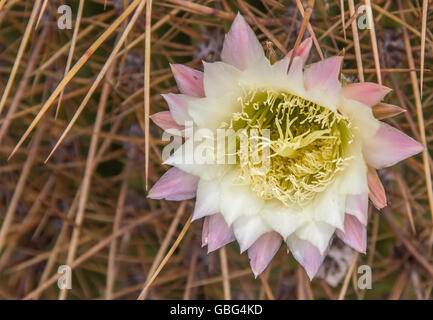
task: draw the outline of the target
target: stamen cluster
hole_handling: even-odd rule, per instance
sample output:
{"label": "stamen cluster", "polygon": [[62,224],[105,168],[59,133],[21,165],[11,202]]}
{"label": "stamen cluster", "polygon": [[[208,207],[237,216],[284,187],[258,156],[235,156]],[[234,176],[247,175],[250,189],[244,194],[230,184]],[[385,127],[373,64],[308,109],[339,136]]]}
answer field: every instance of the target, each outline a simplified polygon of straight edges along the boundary
{"label": "stamen cluster", "polygon": [[229,127],[237,131],[242,130],[248,138],[249,143],[247,148],[242,147],[242,143],[238,144],[237,153],[240,172],[239,183],[248,185],[264,200],[277,199],[287,205],[295,203],[302,205],[313,199],[316,194],[325,190],[327,186],[333,182],[337,172],[343,169],[349,159],[347,148],[353,138],[348,119],[329,109],[295,95],[284,92],[255,88],[244,91],[244,95],[238,99],[243,111],[234,114]]}

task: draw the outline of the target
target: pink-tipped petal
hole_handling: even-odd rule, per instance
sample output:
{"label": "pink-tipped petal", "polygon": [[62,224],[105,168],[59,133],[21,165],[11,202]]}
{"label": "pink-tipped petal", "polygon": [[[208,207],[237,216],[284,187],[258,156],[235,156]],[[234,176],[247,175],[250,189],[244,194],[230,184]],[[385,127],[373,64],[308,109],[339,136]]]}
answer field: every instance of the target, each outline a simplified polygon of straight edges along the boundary
{"label": "pink-tipped petal", "polygon": [[366,250],[367,242],[367,235],[366,226],[361,223],[357,218],[347,213],[345,217],[344,228],[344,233],[340,230],[336,230],[336,235],[348,245],[357,251],[365,254]]}
{"label": "pink-tipped petal", "polygon": [[160,178],[148,193],[148,197],[154,199],[163,199],[175,201],[179,201],[194,198],[196,194],[199,177],[189,174],[175,167],[172,167]]}
{"label": "pink-tipped petal", "polygon": [[340,84],[338,77],[343,59],[343,56],[334,56],[312,64],[305,70],[304,75],[304,83],[307,90],[311,90],[317,88],[319,88],[325,91],[334,92],[336,87]]}
{"label": "pink-tipped petal", "polygon": [[171,69],[176,81],[178,87],[181,93],[191,96],[200,97],[205,97],[204,91],[203,84],[203,72],[188,67],[180,64],[171,64]]}
{"label": "pink-tipped petal", "polygon": [[209,222],[210,216],[206,216],[203,220],[202,235],[202,247],[206,246],[208,245],[209,235]]}
{"label": "pink-tipped petal", "polygon": [[380,102],[391,90],[390,88],[375,83],[367,82],[362,83],[355,83],[346,85],[342,87],[342,94],[345,98],[355,100],[365,104],[369,106],[372,106]]}
{"label": "pink-tipped petal", "polygon": [[424,150],[424,148],[420,143],[400,131],[385,123],[381,122],[379,129],[374,137],[367,142],[363,147],[363,153],[366,160],[369,165],[377,169],[394,165],[395,164]]}
{"label": "pink-tipped petal", "polygon": [[235,237],[232,229],[227,224],[223,216],[218,213],[207,217],[204,219],[208,219],[208,237],[207,241],[208,249],[208,253],[209,253],[218,249],[235,240]]}
{"label": "pink-tipped petal", "polygon": [[297,236],[293,235],[288,238],[288,245],[291,252],[293,256],[304,268],[311,281],[318,271],[326,255],[326,254],[321,255],[319,249],[314,246],[309,242],[304,240],[299,239]]}
{"label": "pink-tipped petal", "polygon": [[263,49],[254,32],[242,16],[238,13],[229,31],[226,36],[221,55],[222,61],[232,65],[241,70],[245,70],[248,66],[257,61],[264,56]]}
{"label": "pink-tipped petal", "polygon": [[169,93],[167,94],[162,94],[163,97],[167,103],[172,117],[175,121],[178,124],[184,126],[186,121],[192,121],[192,119],[189,114],[188,111],[188,107],[187,103],[184,98],[184,95],[180,94],[177,94]]}
{"label": "pink-tipped petal", "polygon": [[264,271],[270,262],[277,252],[281,245],[282,238],[278,233],[274,232],[268,232],[259,237],[254,243],[248,250],[248,254],[251,268],[256,278],[260,274]]}
{"label": "pink-tipped petal", "polygon": [[346,213],[355,216],[363,225],[367,225],[368,213],[368,194],[366,193],[361,193],[363,194],[355,195],[348,195],[346,199]]}
{"label": "pink-tipped petal", "polygon": [[163,111],[151,115],[150,117],[154,123],[164,130],[168,132],[180,135],[182,134],[182,131],[186,128],[183,126],[178,124],[173,118],[170,112],[171,111]]}
{"label": "pink-tipped petal", "polygon": [[369,195],[370,200],[371,200],[376,208],[380,209],[384,208],[387,204],[386,196],[384,188],[377,173],[375,169],[369,166],[368,168],[367,179],[370,192]]}
{"label": "pink-tipped petal", "polygon": [[[296,50],[295,55],[301,57],[303,64],[305,64],[308,58],[312,45],[312,37],[310,37],[301,42],[301,43]],[[290,59],[293,53],[293,49],[287,54],[286,58],[287,57]]]}

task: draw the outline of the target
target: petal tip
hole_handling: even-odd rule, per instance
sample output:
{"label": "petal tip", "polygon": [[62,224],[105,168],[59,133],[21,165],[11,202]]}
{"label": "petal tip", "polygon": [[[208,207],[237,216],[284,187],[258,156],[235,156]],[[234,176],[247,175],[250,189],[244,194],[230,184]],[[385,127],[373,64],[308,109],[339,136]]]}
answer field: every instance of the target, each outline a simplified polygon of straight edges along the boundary
{"label": "petal tip", "polygon": [[414,151],[415,153],[413,154],[417,154],[424,151],[425,149],[424,145],[418,141],[414,140],[415,144],[414,142]]}
{"label": "petal tip", "polygon": [[196,193],[198,181],[198,177],[194,176],[183,171],[175,167],[172,167],[166,172],[161,177],[148,192],[147,197],[153,199],[165,199],[171,201],[178,201],[190,199],[194,197]]}
{"label": "petal tip", "polygon": [[304,268],[305,271],[310,281],[312,281],[317,273],[318,269],[317,267],[317,270],[312,270]]}
{"label": "petal tip", "polygon": [[162,198],[158,197],[155,193],[154,195],[154,192],[152,192],[152,188],[151,191],[150,189],[146,197],[150,199],[158,200]]}
{"label": "petal tip", "polygon": [[245,70],[250,65],[259,59],[264,56],[263,48],[252,29],[243,16],[238,12],[232,24],[228,33],[226,34],[221,54],[222,61],[232,65],[240,70]]}
{"label": "petal tip", "polygon": [[400,130],[391,126],[384,122],[380,122],[380,127],[373,139],[363,146],[363,154],[368,164],[373,167],[378,169],[391,166],[412,156],[424,150],[424,146],[420,143]]}
{"label": "petal tip", "polygon": [[275,232],[269,232],[262,235],[248,250],[248,255],[250,262],[251,269],[256,278],[265,270],[277,252],[281,245],[282,239],[280,235]]}
{"label": "petal tip", "polygon": [[251,270],[253,274],[255,279],[257,279],[260,274],[264,271],[264,269],[262,270],[257,270],[257,267],[253,264],[251,264]]}
{"label": "petal tip", "polygon": [[170,67],[179,89],[181,93],[191,96],[200,97],[204,97],[203,80],[203,76],[202,72],[181,64],[170,64]]}
{"label": "petal tip", "polygon": [[160,188],[157,182],[148,192],[146,197],[150,199],[158,200],[163,199],[163,195],[161,194]]}
{"label": "petal tip", "polygon": [[[301,58],[303,64],[305,64],[308,58],[312,45],[312,37],[310,36],[300,43],[295,53],[295,57],[298,56]],[[292,55],[294,51],[293,49],[285,56],[289,59]]]}
{"label": "petal tip", "polygon": [[388,87],[376,83],[370,82],[364,82],[360,83],[351,83],[346,85],[342,87],[342,92],[343,96],[349,99],[355,100],[371,107],[379,103],[383,100],[383,99],[392,89]]}
{"label": "petal tip", "polygon": [[192,222],[196,221],[202,218],[200,217],[199,217],[193,213],[193,215],[191,221]]}

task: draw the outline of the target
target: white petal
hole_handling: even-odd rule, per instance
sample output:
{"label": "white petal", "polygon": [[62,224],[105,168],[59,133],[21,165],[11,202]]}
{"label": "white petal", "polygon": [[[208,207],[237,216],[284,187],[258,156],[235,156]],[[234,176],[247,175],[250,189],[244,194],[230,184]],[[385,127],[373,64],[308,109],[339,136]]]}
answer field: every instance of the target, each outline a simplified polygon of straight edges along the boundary
{"label": "white petal", "polygon": [[272,230],[263,220],[260,216],[254,216],[252,217],[248,216],[244,216],[235,220],[233,224],[233,230],[237,240],[240,246],[241,253],[248,249],[261,235]]}
{"label": "white petal", "polygon": [[212,63],[204,63],[204,88],[206,97],[219,97],[228,93],[232,91],[238,90],[237,85],[241,72],[237,69],[229,64],[222,62],[214,62]]}
{"label": "white petal", "polygon": [[190,121],[192,120],[188,112],[188,105],[186,100],[185,99],[185,95],[181,94],[177,94],[169,93],[168,94],[164,94],[162,95],[165,100],[169,106],[170,112],[174,120],[180,125],[186,125],[185,121]]}
{"label": "white petal", "polygon": [[243,72],[239,78],[239,84],[245,88],[265,88],[278,91],[282,91],[307,98],[307,96],[303,82],[303,65],[301,57],[295,57],[292,63],[290,70],[288,72],[289,58],[282,59],[271,65],[270,61],[264,57]]}
{"label": "white petal", "polygon": [[247,69],[242,72],[239,82],[243,87],[251,87],[255,88],[268,87],[272,86],[274,71],[277,72],[281,70],[277,69],[273,69],[269,60],[265,56],[257,61]]}
{"label": "white petal", "polygon": [[288,82],[287,69],[288,71],[288,59],[283,59],[271,65],[270,61],[265,57],[264,57],[244,71],[239,79],[239,84],[244,88],[259,88],[272,89],[278,91],[284,91],[292,93],[290,85]]}
{"label": "white petal", "polygon": [[314,220],[323,222],[336,228],[343,229],[344,225],[346,194],[343,194],[336,192],[335,188],[330,187],[325,191],[318,195],[311,205],[306,207],[304,210],[304,214],[311,210],[314,214]]}
{"label": "white petal", "polygon": [[347,166],[344,171],[339,173],[339,176],[337,177],[336,184],[338,184],[338,192],[348,194],[358,194],[368,192],[367,173],[367,166],[362,155],[359,151],[354,154],[352,159],[348,160]]}
{"label": "white petal", "polygon": [[342,97],[339,105],[339,109],[343,114],[349,118],[353,125],[352,131],[356,134],[357,138],[360,138],[363,144],[368,142],[374,137],[376,133],[379,129],[380,123],[374,116],[371,108],[362,103],[354,100],[350,100]]}
{"label": "white petal", "polygon": [[364,225],[368,224],[367,223],[368,217],[368,193],[361,193],[363,194],[355,195],[348,195],[346,199],[346,213],[354,216]]}
{"label": "white petal", "polygon": [[309,220],[310,217],[302,214],[301,210],[297,210],[293,208],[289,208],[284,205],[278,200],[272,201],[267,201],[264,207],[260,213],[262,218],[270,227],[281,235],[285,239],[297,229]]}
{"label": "white petal", "polygon": [[327,248],[330,240],[336,228],[326,223],[317,221],[313,221],[308,223],[296,231],[296,235],[301,239],[309,242],[318,248],[321,254],[323,254]]}
{"label": "white petal", "polygon": [[221,181],[220,206],[221,212],[229,225],[230,225],[238,218],[242,216],[256,216],[264,205],[264,201],[251,191],[250,187],[237,184],[236,180],[239,175],[238,170],[231,170]]}
{"label": "white petal", "polygon": [[287,75],[288,71],[288,67],[290,60],[289,58],[284,58],[277,61],[273,64],[271,65],[272,71],[273,69],[275,73],[276,72]]}
{"label": "white petal", "polygon": [[289,92],[308,99],[308,95],[306,92],[304,85],[303,66],[303,62],[301,58],[302,57],[295,57],[292,62],[292,64],[289,71],[287,75],[288,83],[290,88]]}
{"label": "white petal", "polygon": [[220,127],[223,122],[227,123],[232,117],[233,113],[241,110],[241,106],[237,100],[240,95],[234,95],[233,92],[228,92],[227,94],[211,98],[207,97],[199,100],[190,100],[188,104],[189,106],[188,112],[196,125],[201,128],[207,128],[211,130],[215,130]]}
{"label": "white petal", "polygon": [[193,216],[193,220],[199,219],[205,216],[211,215],[219,212],[220,194],[220,188],[218,180],[206,180],[200,179],[198,183],[196,198],[195,206]]}
{"label": "white petal", "polygon": [[198,176],[203,179],[208,180],[215,179],[220,177],[226,172],[231,169],[231,165],[220,165],[211,163],[211,164],[196,161],[194,154],[197,147],[197,142],[194,142],[194,138],[190,138],[173,153],[164,163],[168,165],[174,166],[188,173]]}

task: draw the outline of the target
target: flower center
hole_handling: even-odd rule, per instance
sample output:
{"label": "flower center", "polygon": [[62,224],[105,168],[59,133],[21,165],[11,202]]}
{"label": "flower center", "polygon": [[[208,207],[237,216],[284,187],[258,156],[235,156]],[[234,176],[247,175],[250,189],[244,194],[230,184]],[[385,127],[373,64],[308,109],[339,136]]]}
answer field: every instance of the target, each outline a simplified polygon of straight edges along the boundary
{"label": "flower center", "polygon": [[259,196],[266,200],[277,199],[287,205],[295,203],[302,205],[313,199],[316,194],[325,190],[327,186],[333,182],[337,172],[343,170],[349,158],[347,147],[352,141],[353,136],[350,130],[350,122],[341,115],[329,109],[295,95],[271,90],[250,89],[245,91],[244,95],[238,99],[243,111],[234,114],[228,126],[238,132],[242,130],[245,140],[240,135],[236,150],[241,175],[238,181],[242,184],[249,185]]}

